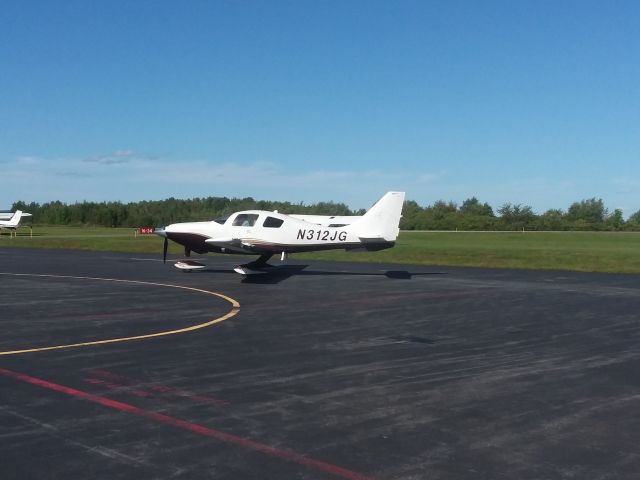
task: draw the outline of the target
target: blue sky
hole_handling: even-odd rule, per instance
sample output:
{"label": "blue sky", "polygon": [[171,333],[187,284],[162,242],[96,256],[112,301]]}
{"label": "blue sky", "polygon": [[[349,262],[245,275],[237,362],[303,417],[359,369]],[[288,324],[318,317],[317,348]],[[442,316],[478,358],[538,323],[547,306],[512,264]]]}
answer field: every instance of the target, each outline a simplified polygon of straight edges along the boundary
{"label": "blue sky", "polygon": [[566,208],[572,201],[600,196],[610,208],[622,208],[626,216],[640,208],[640,3],[633,1],[303,1],[63,1],[5,1],[0,12],[0,208],[7,208],[16,200],[34,201],[133,200],[214,195],[311,202],[329,200],[345,202],[354,208],[367,207],[387,190],[407,190],[407,197],[425,205],[440,199],[458,201],[474,196],[497,207],[506,202],[529,204],[539,213],[551,207]]}

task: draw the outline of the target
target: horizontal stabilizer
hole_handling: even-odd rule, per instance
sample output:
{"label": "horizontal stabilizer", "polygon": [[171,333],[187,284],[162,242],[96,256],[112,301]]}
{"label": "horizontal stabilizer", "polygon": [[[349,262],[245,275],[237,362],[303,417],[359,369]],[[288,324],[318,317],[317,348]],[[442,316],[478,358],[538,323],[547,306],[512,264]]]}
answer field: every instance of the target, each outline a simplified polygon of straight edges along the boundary
{"label": "horizontal stabilizer", "polygon": [[383,236],[381,235],[372,234],[368,235],[359,235],[358,239],[362,242],[385,241],[383,240],[385,240]]}

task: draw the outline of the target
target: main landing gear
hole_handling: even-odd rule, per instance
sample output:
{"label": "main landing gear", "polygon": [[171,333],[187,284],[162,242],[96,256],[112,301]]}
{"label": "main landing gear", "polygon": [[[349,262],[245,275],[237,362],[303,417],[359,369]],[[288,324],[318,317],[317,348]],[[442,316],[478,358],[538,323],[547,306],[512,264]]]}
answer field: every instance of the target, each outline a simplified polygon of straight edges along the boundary
{"label": "main landing gear", "polygon": [[269,259],[274,255],[271,254],[263,254],[256,260],[252,262],[234,267],[234,271],[240,274],[244,275],[248,275],[263,274],[267,273],[275,267],[267,263]]}

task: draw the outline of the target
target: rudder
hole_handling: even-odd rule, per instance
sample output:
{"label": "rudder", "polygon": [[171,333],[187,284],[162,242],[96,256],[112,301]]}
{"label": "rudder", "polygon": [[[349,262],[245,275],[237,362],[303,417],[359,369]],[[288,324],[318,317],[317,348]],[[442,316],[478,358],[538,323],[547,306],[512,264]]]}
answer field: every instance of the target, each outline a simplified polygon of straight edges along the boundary
{"label": "rudder", "polygon": [[399,232],[399,225],[405,196],[405,192],[388,192],[367,211],[363,217],[352,224],[347,228],[364,242],[368,240],[383,240],[389,242],[395,241]]}

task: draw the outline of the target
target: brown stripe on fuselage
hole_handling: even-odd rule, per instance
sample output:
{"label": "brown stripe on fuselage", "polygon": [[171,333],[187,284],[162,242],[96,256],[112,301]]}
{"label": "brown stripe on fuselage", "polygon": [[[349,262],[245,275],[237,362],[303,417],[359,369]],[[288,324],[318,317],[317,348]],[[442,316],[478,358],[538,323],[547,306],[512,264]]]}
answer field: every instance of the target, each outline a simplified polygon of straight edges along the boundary
{"label": "brown stripe on fuselage", "polygon": [[[282,244],[266,242],[258,239],[247,240],[253,243],[251,247],[243,246],[238,248],[244,248],[247,254],[278,253],[282,252],[291,253],[297,253],[315,251],[339,249],[350,250],[356,250],[377,251],[393,247],[396,243],[386,241],[366,243],[353,242],[312,244],[299,245],[289,244]],[[195,233],[179,232],[167,232],[167,238],[188,248],[194,252],[202,254],[209,252],[224,253],[234,253],[241,254],[241,252],[227,250],[223,247],[210,245],[204,242],[211,237],[204,235]]]}

